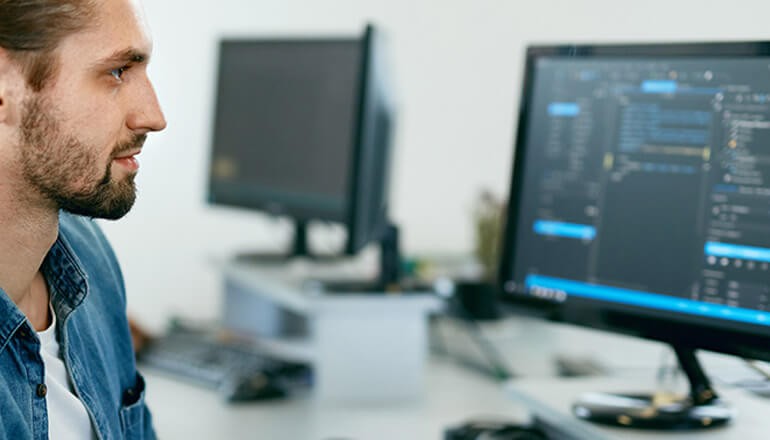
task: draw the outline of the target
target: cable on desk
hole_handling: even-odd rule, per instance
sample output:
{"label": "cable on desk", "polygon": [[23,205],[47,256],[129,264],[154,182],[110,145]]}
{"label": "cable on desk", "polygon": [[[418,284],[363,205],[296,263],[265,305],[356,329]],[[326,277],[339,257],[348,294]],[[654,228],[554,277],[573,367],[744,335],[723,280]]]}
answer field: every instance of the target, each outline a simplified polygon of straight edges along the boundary
{"label": "cable on desk", "polygon": [[[479,323],[458,299],[454,294],[442,294],[439,292],[437,296],[448,303],[448,310],[451,311],[444,316],[452,318],[452,310],[458,315],[456,321],[461,323],[463,329],[466,333],[479,349],[491,368],[489,372],[497,381],[505,381],[515,376],[506,366],[503,358],[492,342],[486,338]],[[443,341],[443,337],[439,336],[442,340],[442,345],[445,353],[453,357],[451,352]],[[467,361],[454,357],[455,359],[460,361],[464,364],[468,363]]]}

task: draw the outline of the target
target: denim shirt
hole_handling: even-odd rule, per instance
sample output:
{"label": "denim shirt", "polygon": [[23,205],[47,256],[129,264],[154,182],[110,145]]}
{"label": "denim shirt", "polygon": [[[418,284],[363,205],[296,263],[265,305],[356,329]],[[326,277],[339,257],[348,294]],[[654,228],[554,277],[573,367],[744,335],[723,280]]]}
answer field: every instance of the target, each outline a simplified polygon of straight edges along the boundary
{"label": "denim shirt", "polygon": [[[75,392],[86,407],[98,439],[155,439],[149,412],[144,401],[144,381],[137,372],[127,320],[124,282],[116,258],[106,239],[94,221],[62,212],[59,217],[59,236],[42,263],[42,271],[48,284],[52,306],[57,316],[57,328],[62,357]],[[5,293],[0,288],[0,439],[26,439],[43,440],[49,437],[44,383],[44,367],[40,352],[40,342],[26,318]]]}

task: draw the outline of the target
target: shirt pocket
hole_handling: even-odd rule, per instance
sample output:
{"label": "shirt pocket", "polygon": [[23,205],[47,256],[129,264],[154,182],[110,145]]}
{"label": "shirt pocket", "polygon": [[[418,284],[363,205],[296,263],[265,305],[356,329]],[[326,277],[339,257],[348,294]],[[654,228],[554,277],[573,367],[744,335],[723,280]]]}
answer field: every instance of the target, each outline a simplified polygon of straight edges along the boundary
{"label": "shirt pocket", "polygon": [[120,411],[120,420],[124,440],[150,440],[155,438],[151,425],[151,421],[148,409],[145,402],[145,385],[143,377],[137,373],[134,387],[130,388],[124,392],[122,405]]}

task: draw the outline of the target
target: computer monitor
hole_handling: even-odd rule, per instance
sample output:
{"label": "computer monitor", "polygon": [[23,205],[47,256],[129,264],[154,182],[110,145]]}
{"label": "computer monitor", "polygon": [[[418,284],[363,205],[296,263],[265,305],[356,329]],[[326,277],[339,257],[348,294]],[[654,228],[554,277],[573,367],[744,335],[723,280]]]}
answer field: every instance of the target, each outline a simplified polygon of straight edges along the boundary
{"label": "computer monitor", "polygon": [[208,201],[213,204],[252,209],[293,219],[296,225],[292,247],[285,256],[316,256],[307,246],[306,226],[309,221],[318,220],[344,224],[347,234],[344,254],[353,255],[370,242],[380,240],[393,242],[394,230],[388,219],[388,187],[392,129],[394,114],[379,34],[370,24],[360,38],[284,38],[223,40],[220,45],[218,82],[208,186]]}
{"label": "computer monitor", "polygon": [[[720,425],[732,413],[719,402],[694,354],[696,348],[770,361],[770,42],[740,43],[544,46],[528,48],[515,151],[515,159],[501,263],[501,287],[504,304],[555,320],[671,343],[693,389],[679,412],[651,404],[643,408],[607,409],[624,399],[590,401],[573,407],[577,415],[605,422],[647,427]],[[637,395],[624,402],[638,405]]]}

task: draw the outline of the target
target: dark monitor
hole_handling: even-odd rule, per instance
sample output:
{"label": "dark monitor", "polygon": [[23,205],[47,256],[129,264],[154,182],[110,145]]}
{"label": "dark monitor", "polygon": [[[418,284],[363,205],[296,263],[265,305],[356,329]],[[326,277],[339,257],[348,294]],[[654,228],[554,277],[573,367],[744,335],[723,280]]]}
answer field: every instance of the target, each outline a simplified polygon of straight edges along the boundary
{"label": "dark monitor", "polygon": [[[501,269],[503,297],[514,309],[536,312],[551,319],[658,340],[673,345],[693,388],[688,400],[696,410],[719,403],[694,355],[694,349],[705,349],[755,359],[770,360],[770,65],[770,44],[765,42],[733,43],[576,46],[546,46],[528,48]],[[619,414],[593,402],[575,406],[575,414],[604,422],[654,427],[719,425],[729,419],[729,411],[708,413],[710,418],[695,417],[686,404],[679,418],[658,417],[662,411],[635,412],[627,407]]]}
{"label": "dark monitor", "polygon": [[300,38],[225,40],[220,45],[218,82],[207,200],[213,204],[252,209],[293,219],[296,225],[294,244],[288,256],[308,255],[312,253],[306,246],[306,222],[317,220],[344,224],[347,232],[347,241],[343,252],[352,255],[369,243],[383,238],[388,229],[388,184],[393,110],[387,85],[379,36],[370,25],[360,38]]}

